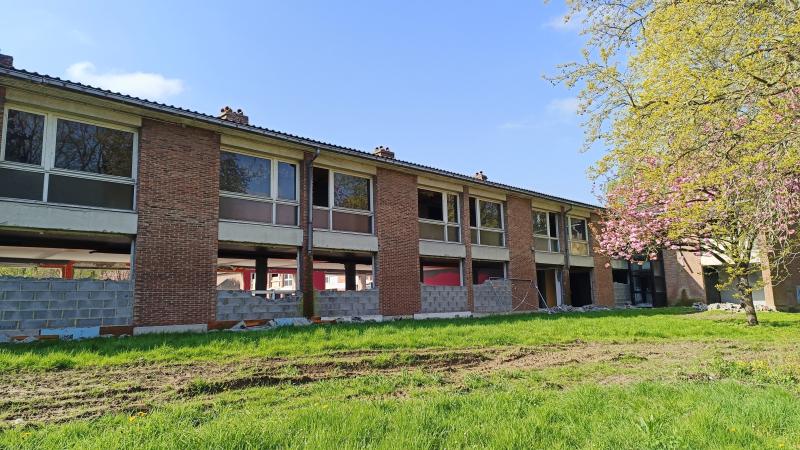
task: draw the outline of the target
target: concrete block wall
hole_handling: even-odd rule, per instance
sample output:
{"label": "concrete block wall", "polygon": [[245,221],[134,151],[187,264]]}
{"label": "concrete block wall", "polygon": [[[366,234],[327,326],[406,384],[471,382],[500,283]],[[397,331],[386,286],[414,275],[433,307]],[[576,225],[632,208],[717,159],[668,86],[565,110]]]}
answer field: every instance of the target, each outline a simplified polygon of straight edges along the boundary
{"label": "concrete block wall", "polygon": [[335,291],[329,290],[316,292],[315,297],[315,314],[323,317],[355,317],[381,315],[380,300],[379,289],[370,289],[372,290],[352,291]]}
{"label": "concrete block wall", "polygon": [[466,286],[433,286],[421,284],[421,306],[421,313],[433,313],[462,312],[469,311],[467,288]]}
{"label": "concrete block wall", "polygon": [[630,287],[628,284],[622,283],[613,283],[614,299],[614,306],[625,306],[631,304]]}
{"label": "concrete block wall", "polygon": [[221,290],[217,292],[216,321],[266,320],[281,318],[287,318],[302,317],[302,294],[298,293],[281,299],[273,300],[258,296],[253,296],[249,291]]}
{"label": "concrete block wall", "polygon": [[54,279],[50,280],[11,278],[2,278],[0,282],[0,333],[7,335],[38,335],[40,329],[47,328],[95,327],[102,326],[126,326],[132,323],[133,296],[131,283],[127,281],[73,280]]}
{"label": "concrete block wall", "polygon": [[512,286],[510,280],[491,280],[479,285],[473,285],[474,299],[474,312],[479,313],[499,313],[512,311]]}

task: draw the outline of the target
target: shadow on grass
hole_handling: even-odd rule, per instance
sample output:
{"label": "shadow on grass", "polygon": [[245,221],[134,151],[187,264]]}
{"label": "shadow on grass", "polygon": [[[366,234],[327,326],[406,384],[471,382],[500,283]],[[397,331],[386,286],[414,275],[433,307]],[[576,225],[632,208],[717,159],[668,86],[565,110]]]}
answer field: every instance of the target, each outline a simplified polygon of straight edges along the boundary
{"label": "shadow on grass", "polygon": [[497,325],[531,324],[537,322],[548,322],[565,320],[580,321],[590,321],[595,319],[612,317],[625,318],[691,315],[698,312],[690,308],[660,308],[658,309],[635,309],[552,314],[538,313],[495,316],[475,318],[415,320],[402,320],[378,323],[344,323],[328,325],[315,325],[303,327],[284,327],[260,331],[233,332],[189,333],[146,335],[122,338],[97,338],[78,341],[37,342],[26,344],[0,344],[0,352],[10,355],[33,354],[41,357],[51,353],[78,353],[87,352],[102,356],[112,356],[128,352],[145,351],[162,348],[172,350],[208,345],[225,345],[244,346],[261,344],[265,341],[287,339],[301,341],[305,339],[330,340],[337,331],[349,335],[361,336],[369,332],[379,331],[387,334],[417,332],[424,335],[444,327],[478,327]]}

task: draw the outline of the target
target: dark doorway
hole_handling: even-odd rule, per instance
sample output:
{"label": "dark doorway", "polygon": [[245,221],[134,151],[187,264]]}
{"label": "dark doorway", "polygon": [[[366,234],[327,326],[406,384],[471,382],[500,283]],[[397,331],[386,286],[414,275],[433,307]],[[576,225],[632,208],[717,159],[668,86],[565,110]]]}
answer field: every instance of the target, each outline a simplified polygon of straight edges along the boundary
{"label": "dark doorway", "polygon": [[721,303],[721,293],[716,287],[719,282],[719,273],[714,267],[705,267],[703,271],[704,277],[704,283],[706,295],[706,301],[708,304],[717,303]]}
{"label": "dark doorway", "polygon": [[570,271],[569,278],[570,285],[572,306],[578,307],[592,304],[591,283],[590,272],[586,271],[574,272],[576,271]]}

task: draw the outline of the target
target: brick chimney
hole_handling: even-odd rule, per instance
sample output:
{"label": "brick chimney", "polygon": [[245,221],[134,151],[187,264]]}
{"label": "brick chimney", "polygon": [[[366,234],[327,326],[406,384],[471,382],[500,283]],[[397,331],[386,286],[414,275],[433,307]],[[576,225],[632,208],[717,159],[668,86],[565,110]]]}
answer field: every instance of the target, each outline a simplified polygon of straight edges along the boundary
{"label": "brick chimney", "polygon": [[244,125],[249,125],[249,118],[244,113],[241,109],[234,110],[228,106],[221,109],[221,113],[219,117],[221,119]]}
{"label": "brick chimney", "polygon": [[488,180],[488,176],[487,176],[482,172],[484,171],[479,171],[474,174],[474,178],[480,181],[484,181],[484,182]]}
{"label": "brick chimney", "polygon": [[379,146],[374,149],[373,154],[377,156],[389,159],[395,159],[395,153],[388,148],[389,147]]}
{"label": "brick chimney", "polygon": [[13,63],[13,57],[9,55],[1,54],[0,55],[0,67],[9,68],[14,68]]}

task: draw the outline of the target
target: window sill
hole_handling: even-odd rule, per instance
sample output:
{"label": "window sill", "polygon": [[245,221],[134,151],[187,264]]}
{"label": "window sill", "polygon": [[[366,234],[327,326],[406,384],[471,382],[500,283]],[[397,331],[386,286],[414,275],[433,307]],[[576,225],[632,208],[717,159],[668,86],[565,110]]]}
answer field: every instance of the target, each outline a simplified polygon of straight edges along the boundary
{"label": "window sill", "polygon": [[262,222],[246,221],[233,219],[229,219],[219,218],[219,222],[244,224],[251,225],[265,226],[285,228],[294,229],[298,229],[301,227],[298,225],[285,225],[269,223]]}
{"label": "window sill", "polygon": [[138,213],[135,209],[127,210],[129,209],[120,209],[89,206],[50,202],[39,200],[22,199],[7,197],[0,197],[0,201],[17,203],[50,207],[53,207],[63,209],[69,209],[87,211],[102,211],[126,213]]}

